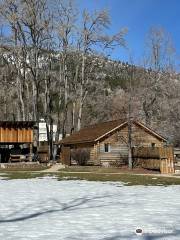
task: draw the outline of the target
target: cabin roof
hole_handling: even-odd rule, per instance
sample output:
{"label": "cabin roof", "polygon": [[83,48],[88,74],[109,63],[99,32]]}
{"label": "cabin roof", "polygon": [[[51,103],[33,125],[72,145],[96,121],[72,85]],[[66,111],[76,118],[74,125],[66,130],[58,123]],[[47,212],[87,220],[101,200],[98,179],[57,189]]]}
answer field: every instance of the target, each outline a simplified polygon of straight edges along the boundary
{"label": "cabin roof", "polygon": [[[64,144],[65,145],[69,145],[85,143],[91,143],[96,142],[107,136],[117,130],[118,130],[127,125],[127,121],[124,119],[120,119],[118,120],[110,121],[96,124],[86,127],[77,132],[76,132],[60,141],[60,143]],[[167,141],[165,138],[153,130],[146,126],[142,123],[138,121],[134,121],[132,122],[138,125],[138,126],[142,128],[147,132],[151,134],[157,138],[163,141]]]}
{"label": "cabin roof", "polygon": [[0,127],[7,128],[33,128],[35,124],[35,122],[33,121],[0,121]]}

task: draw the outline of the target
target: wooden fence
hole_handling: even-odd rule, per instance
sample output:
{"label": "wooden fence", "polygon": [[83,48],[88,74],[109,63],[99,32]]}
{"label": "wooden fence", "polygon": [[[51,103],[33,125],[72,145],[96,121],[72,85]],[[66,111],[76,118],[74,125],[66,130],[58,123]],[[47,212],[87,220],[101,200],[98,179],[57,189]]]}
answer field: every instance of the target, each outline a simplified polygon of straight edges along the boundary
{"label": "wooden fence", "polygon": [[173,147],[169,146],[167,147],[146,147],[134,148],[133,151],[133,156],[136,161],[144,168],[158,170],[163,174],[174,173],[174,154]]}
{"label": "wooden fence", "polygon": [[172,147],[163,147],[165,148],[160,148],[160,158],[161,160],[160,165],[160,169],[161,173],[165,173],[163,174],[170,173],[174,173],[174,152]]}

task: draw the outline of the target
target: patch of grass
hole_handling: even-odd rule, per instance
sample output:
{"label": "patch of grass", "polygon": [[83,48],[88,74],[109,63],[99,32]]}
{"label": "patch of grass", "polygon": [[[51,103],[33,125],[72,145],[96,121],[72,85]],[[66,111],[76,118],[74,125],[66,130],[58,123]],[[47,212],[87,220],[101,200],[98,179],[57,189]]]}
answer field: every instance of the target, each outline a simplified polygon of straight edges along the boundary
{"label": "patch of grass", "polygon": [[129,186],[136,185],[153,185],[151,186],[163,185],[167,186],[168,185],[180,185],[180,178],[166,177],[157,177],[145,175],[131,174],[110,174],[86,173],[67,173],[63,172],[65,173],[59,173],[58,175],[58,179],[61,180],[64,178],[71,180],[72,179],[82,180],[93,181],[111,181],[118,182],[116,181],[122,182]]}
{"label": "patch of grass", "polygon": [[5,180],[21,179],[28,179],[37,178],[49,176],[54,176],[54,174],[52,173],[31,172],[30,171],[24,172],[20,171],[14,172],[16,171],[11,171],[9,172],[3,172],[2,175],[0,173],[0,177],[2,177],[4,181]]}
{"label": "patch of grass", "polygon": [[142,175],[126,173],[115,174],[105,173],[99,173],[91,172],[87,173],[79,172],[80,173],[74,172],[60,172],[56,173],[38,172],[26,172],[18,171],[16,172],[3,172],[0,176],[5,180],[21,179],[25,179],[40,178],[49,176],[52,177],[56,177],[58,181],[65,180],[79,180],[96,181],[100,181],[104,182],[108,181],[115,182],[123,182],[125,185],[130,186],[137,185],[154,186],[161,185],[165,186],[172,185],[180,185],[180,178],[170,177],[166,177],[146,175]]}
{"label": "patch of grass", "polygon": [[160,172],[158,171],[153,171],[147,170],[140,168],[134,168],[133,170],[129,170],[128,167],[120,167],[122,168],[114,167],[107,167],[109,168],[94,166],[68,166],[68,167],[61,169],[59,169],[59,172],[84,172],[89,173],[87,172],[98,173],[128,173],[132,174],[147,173],[147,174],[151,173],[156,174]]}
{"label": "patch of grass", "polygon": [[19,167],[5,168],[4,169],[2,168],[0,169],[0,173],[7,172],[22,172],[20,171],[26,172],[39,171],[48,169],[51,167],[41,166],[41,165],[36,167],[30,168],[32,167],[22,167],[24,168]]}
{"label": "patch of grass", "polygon": [[117,168],[104,168],[96,166],[74,166],[76,167],[72,166],[68,166],[70,167],[67,167],[63,169],[59,169],[60,172],[100,172],[98,173],[104,172],[102,173],[106,172],[110,173],[119,172],[119,169]]}

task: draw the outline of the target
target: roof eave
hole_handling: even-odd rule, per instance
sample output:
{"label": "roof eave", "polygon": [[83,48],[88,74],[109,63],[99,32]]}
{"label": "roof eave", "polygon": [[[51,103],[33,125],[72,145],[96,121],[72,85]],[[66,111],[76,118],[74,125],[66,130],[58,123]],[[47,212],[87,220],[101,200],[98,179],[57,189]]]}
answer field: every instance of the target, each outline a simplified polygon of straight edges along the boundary
{"label": "roof eave", "polygon": [[60,144],[67,145],[74,145],[79,144],[88,143],[91,144],[89,143],[94,144],[95,142],[95,140],[89,141],[91,140],[86,141],[88,140],[85,141],[81,140],[83,141],[69,142],[60,142]]}

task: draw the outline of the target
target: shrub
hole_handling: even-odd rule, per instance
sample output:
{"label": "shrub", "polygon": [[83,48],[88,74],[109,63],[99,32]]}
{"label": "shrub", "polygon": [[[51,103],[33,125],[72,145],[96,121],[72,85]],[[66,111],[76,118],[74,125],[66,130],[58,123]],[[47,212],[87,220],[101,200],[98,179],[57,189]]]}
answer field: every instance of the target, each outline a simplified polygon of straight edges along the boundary
{"label": "shrub", "polygon": [[71,158],[77,162],[77,164],[82,166],[86,165],[88,161],[90,158],[90,150],[86,148],[78,148],[80,149],[75,149],[71,150]]}

